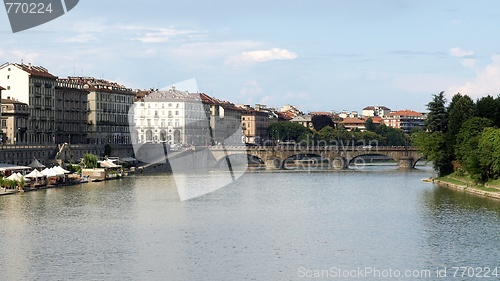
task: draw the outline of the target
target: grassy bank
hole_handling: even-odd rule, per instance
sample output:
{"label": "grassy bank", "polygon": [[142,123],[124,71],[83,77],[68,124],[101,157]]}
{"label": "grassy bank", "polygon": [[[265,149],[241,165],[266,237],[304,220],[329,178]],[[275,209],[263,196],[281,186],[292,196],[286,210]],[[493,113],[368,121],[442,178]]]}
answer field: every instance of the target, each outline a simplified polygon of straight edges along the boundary
{"label": "grassy bank", "polygon": [[458,175],[455,173],[434,179],[434,181],[448,187],[458,190],[493,198],[500,199],[500,180],[495,180],[487,182],[483,185],[479,184],[475,184],[473,180],[467,175]]}

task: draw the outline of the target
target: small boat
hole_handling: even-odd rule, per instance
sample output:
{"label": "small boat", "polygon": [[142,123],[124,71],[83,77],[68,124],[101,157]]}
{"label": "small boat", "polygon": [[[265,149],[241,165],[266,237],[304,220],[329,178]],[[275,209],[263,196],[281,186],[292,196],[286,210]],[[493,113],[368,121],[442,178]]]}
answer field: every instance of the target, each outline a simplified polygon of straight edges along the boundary
{"label": "small boat", "polygon": [[432,178],[425,178],[421,180],[424,182],[433,182]]}

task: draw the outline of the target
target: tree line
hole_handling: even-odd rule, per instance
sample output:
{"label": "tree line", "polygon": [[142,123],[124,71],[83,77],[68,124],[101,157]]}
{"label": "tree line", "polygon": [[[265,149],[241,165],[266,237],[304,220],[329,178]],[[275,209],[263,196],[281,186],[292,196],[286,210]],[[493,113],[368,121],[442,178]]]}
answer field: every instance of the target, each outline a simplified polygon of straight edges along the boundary
{"label": "tree line", "polygon": [[490,95],[481,98],[474,102],[469,96],[458,93],[454,95],[448,105],[443,92],[433,95],[432,101],[427,104],[428,114],[425,126],[425,132],[419,132],[413,136],[415,144],[428,160],[433,161],[434,167],[441,176],[450,174],[454,172],[467,173],[476,183],[483,183],[500,176],[500,128],[500,96],[494,98]]}
{"label": "tree line", "polygon": [[392,146],[407,146],[412,144],[412,138],[401,129],[394,128],[381,124],[374,124],[373,120],[369,117],[365,122],[366,131],[357,130],[351,131],[346,129],[342,124],[335,125],[331,117],[324,115],[312,116],[312,128],[308,128],[297,123],[289,122],[279,122],[271,124],[268,129],[269,138],[273,141],[292,141],[310,145],[315,145],[319,144],[328,145],[336,145],[340,144],[349,145],[369,145]]}

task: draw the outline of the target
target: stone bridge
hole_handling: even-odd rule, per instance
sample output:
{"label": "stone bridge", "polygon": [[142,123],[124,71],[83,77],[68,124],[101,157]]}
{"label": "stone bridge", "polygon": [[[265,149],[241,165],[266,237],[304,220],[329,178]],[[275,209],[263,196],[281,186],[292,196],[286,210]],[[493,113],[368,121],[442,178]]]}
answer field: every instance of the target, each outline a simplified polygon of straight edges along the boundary
{"label": "stone bridge", "polygon": [[209,148],[216,161],[220,161],[229,156],[236,155],[247,155],[251,163],[264,165],[269,169],[276,169],[289,168],[295,166],[311,166],[335,169],[343,169],[348,168],[350,164],[363,164],[366,159],[360,156],[384,156],[395,160],[401,168],[412,169],[418,161],[422,159],[423,155],[414,147],[410,147],[358,146],[350,146],[346,147],[338,146],[278,146],[268,147],[234,146],[215,146]]}

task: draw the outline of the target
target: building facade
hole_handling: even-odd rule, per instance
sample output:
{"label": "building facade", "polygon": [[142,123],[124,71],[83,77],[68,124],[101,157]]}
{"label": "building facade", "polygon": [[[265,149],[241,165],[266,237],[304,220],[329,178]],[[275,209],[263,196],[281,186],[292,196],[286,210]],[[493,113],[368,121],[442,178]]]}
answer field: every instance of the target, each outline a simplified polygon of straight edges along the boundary
{"label": "building facade", "polygon": [[57,77],[48,72],[48,70],[40,66],[36,66],[12,63],[5,63],[0,68],[0,84],[6,88],[2,93],[2,98],[7,99],[11,98],[28,105],[29,109],[29,114],[26,135],[27,143],[49,144],[55,142],[55,89]]}
{"label": "building facade", "polygon": [[242,109],[227,101],[222,101],[202,93],[200,95],[203,104],[207,107],[209,113],[211,145],[217,144],[232,145],[240,145],[245,142],[245,138],[243,134],[241,123]]}
{"label": "building facade", "polygon": [[[134,103],[135,93],[130,89],[115,82],[89,77],[70,77],[63,79],[59,82],[73,85],[75,84],[81,86],[81,90],[88,91],[87,101],[88,99],[87,108],[88,113],[87,122],[87,138],[86,143],[97,144],[127,144],[131,143],[128,119],[128,113],[130,108]],[[79,95],[73,94],[74,98]]]}
{"label": "building facade", "polygon": [[29,113],[29,106],[25,103],[20,102],[11,98],[7,99],[2,99],[2,112],[1,125],[3,133],[2,140],[1,142],[4,144],[24,144],[28,143],[27,136]]}
{"label": "building facade", "polygon": [[365,117],[383,117],[388,115],[391,111],[390,109],[384,106],[369,106],[364,108],[363,107],[362,116]]}
{"label": "building facade", "polygon": [[56,123],[55,132],[56,143],[83,144],[87,143],[87,125],[88,113],[87,109],[88,105],[88,97],[89,91],[84,90],[82,84],[73,83],[69,81],[58,79],[55,92],[56,113],[55,118]]}
{"label": "building facade", "polygon": [[246,143],[261,144],[269,139],[268,130],[269,126],[273,123],[278,122],[278,117],[274,111],[268,108],[264,105],[257,105],[253,108],[248,105],[238,106],[242,109],[241,114],[241,122],[242,128]]}
{"label": "building facade", "polygon": [[289,121],[290,122],[299,124],[307,128],[312,130],[314,127],[312,121],[312,116],[310,115],[304,115],[302,116],[297,116]]}
{"label": "building facade", "polygon": [[209,108],[203,104],[200,95],[201,94],[184,92],[172,88],[166,91],[161,91],[153,92],[137,100],[134,105],[133,118],[132,143],[152,143],[165,142],[170,144],[209,145],[210,141],[209,119],[208,118]]}
{"label": "building facade", "polygon": [[424,114],[415,111],[409,110],[400,110],[398,111],[392,112],[384,118],[384,123],[388,126],[395,128],[399,128],[408,133],[414,128],[423,128],[425,120],[426,119]]}

